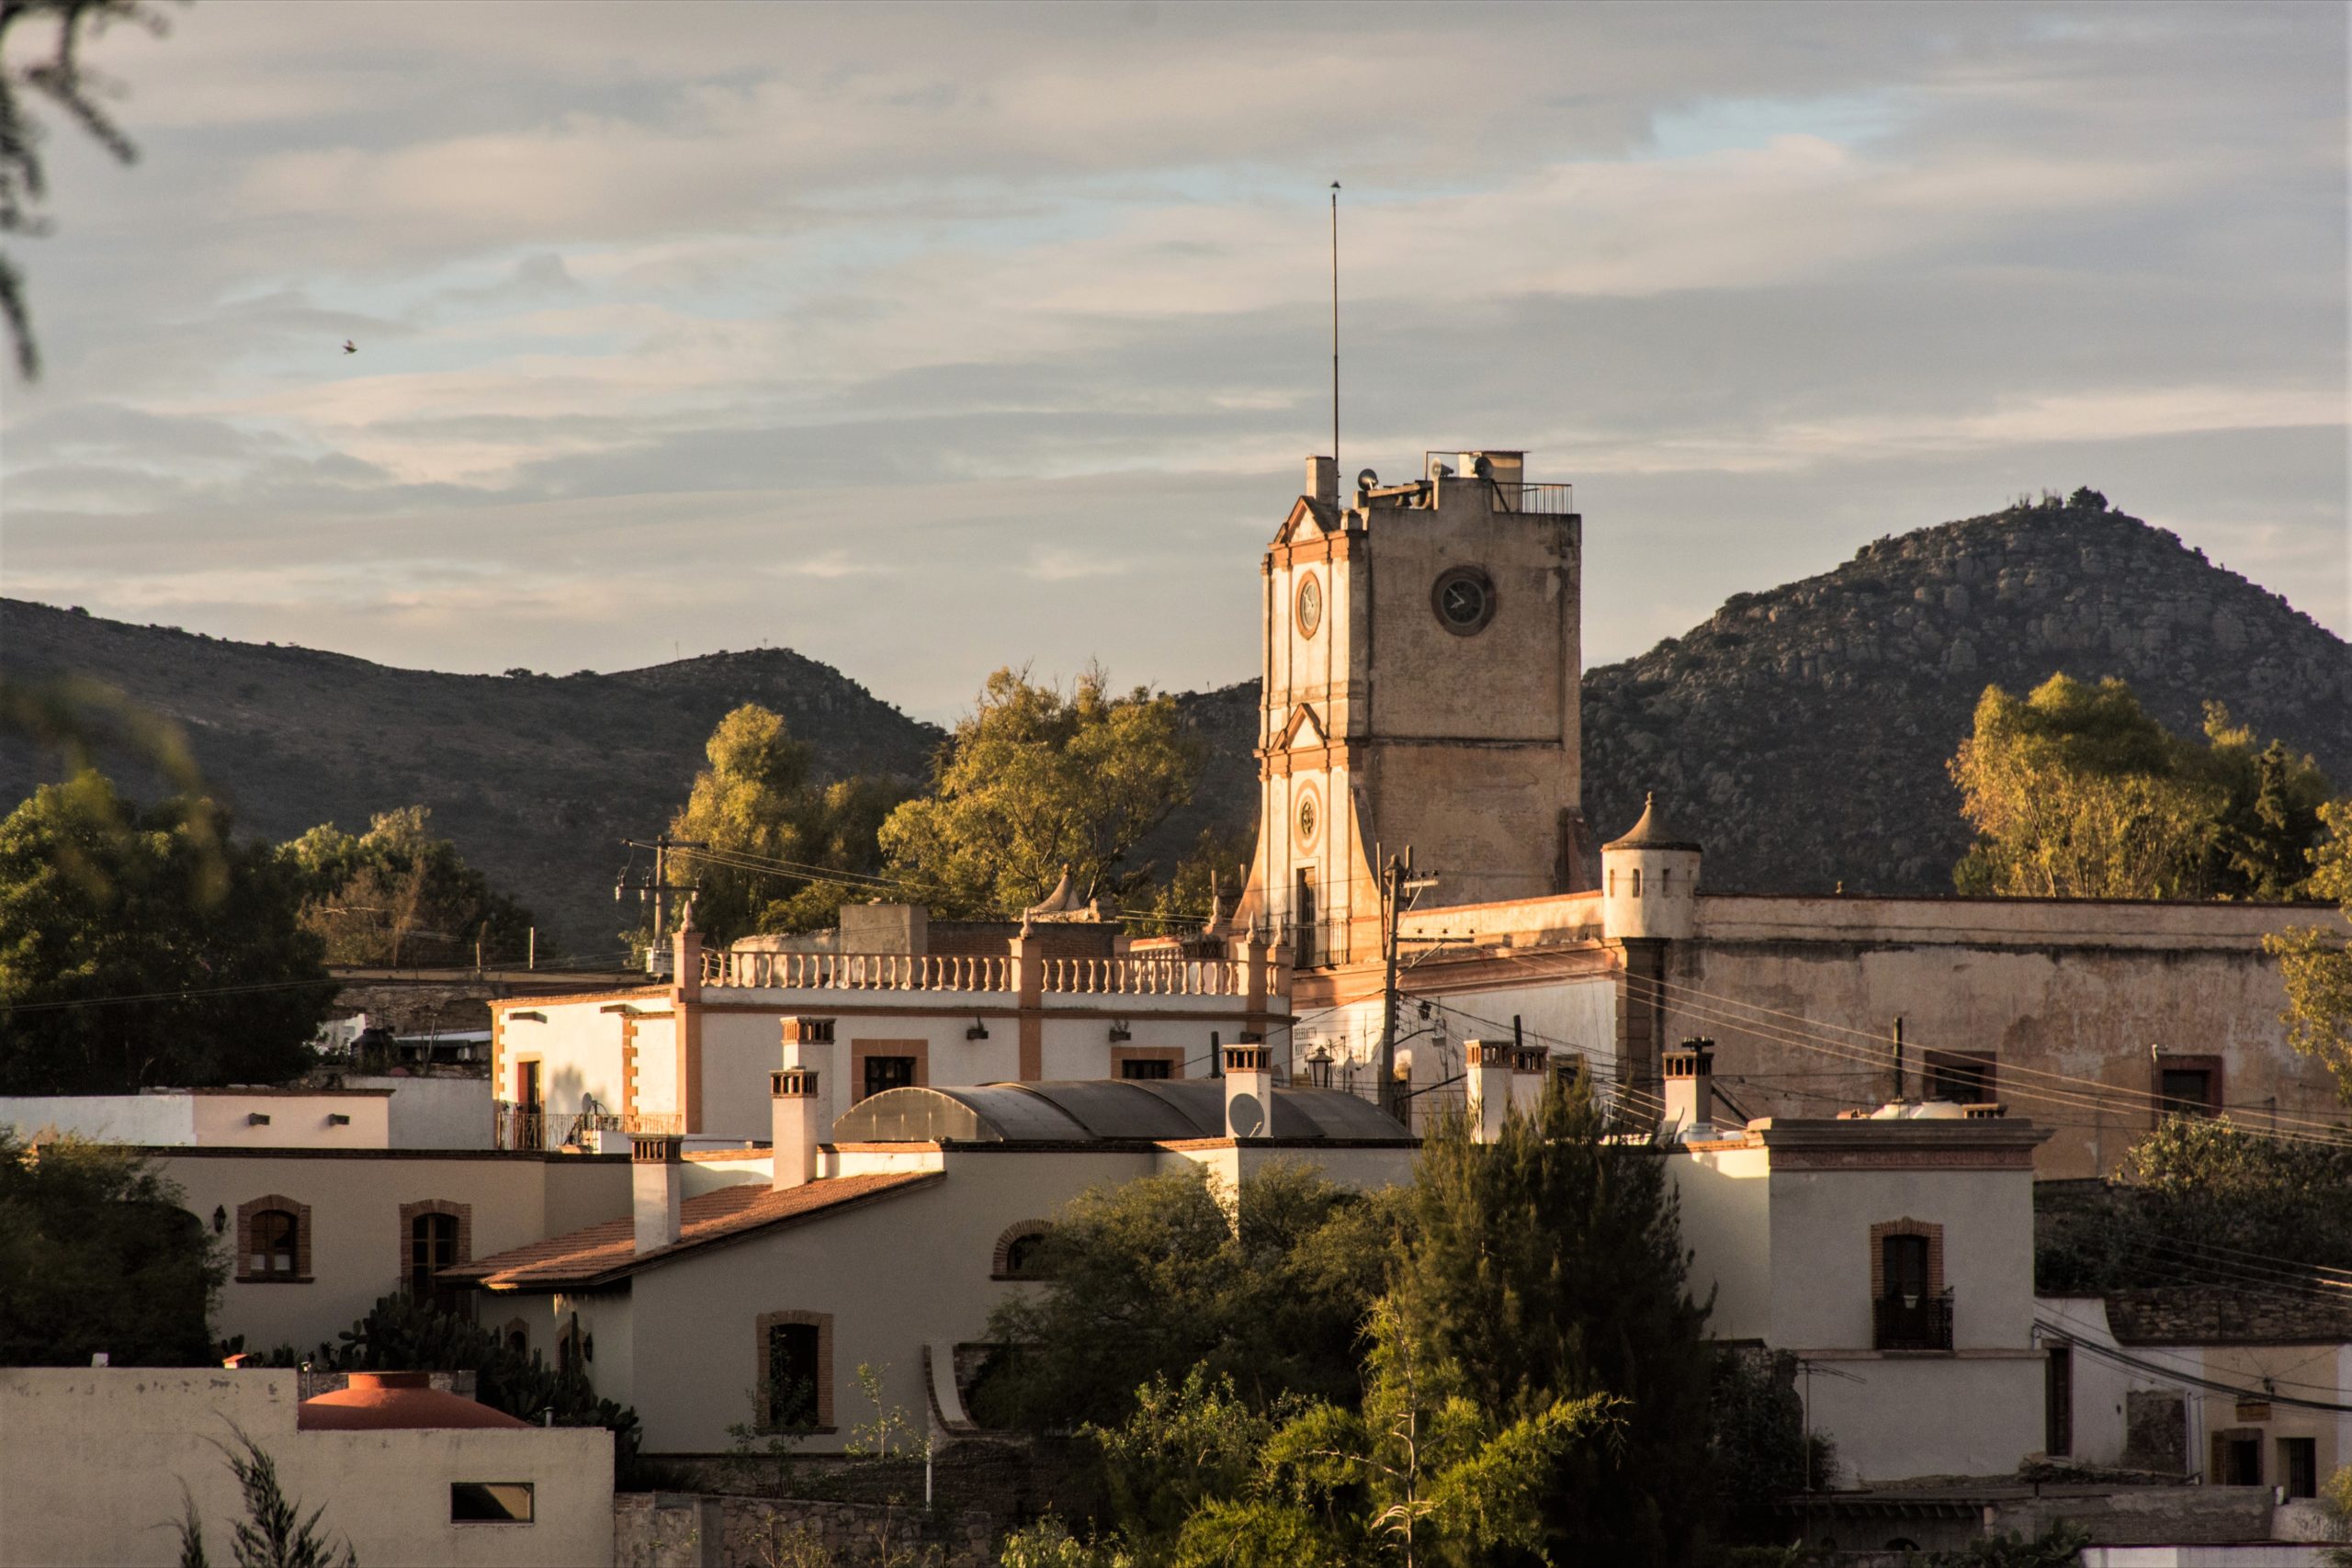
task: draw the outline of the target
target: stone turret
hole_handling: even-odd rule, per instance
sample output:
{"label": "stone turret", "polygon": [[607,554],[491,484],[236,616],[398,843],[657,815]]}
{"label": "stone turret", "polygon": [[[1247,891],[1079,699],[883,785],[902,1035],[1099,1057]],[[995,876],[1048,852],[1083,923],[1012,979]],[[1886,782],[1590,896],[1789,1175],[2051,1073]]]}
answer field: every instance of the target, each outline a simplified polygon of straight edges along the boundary
{"label": "stone turret", "polygon": [[1603,926],[1607,937],[1617,940],[1684,940],[1693,936],[1702,849],[1697,841],[1679,837],[1666,826],[1654,795],[1649,795],[1640,819],[1627,834],[1602,846]]}

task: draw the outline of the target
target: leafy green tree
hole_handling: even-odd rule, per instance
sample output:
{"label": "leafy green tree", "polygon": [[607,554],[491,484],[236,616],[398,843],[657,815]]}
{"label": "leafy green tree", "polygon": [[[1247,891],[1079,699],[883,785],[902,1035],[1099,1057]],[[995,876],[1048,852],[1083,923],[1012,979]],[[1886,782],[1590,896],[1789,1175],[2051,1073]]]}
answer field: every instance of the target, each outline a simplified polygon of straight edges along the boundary
{"label": "leafy green tree", "polygon": [[1947,767],[1962,797],[1962,813],[1980,837],[1954,872],[1962,891],[1983,895],[2130,898],[2180,897],[2290,898],[2307,896],[2306,851],[2319,835],[2328,781],[2310,758],[2293,755],[2279,740],[2257,749],[2252,731],[2232,725],[2226,708],[2209,703],[2202,748],[2174,736],[2142,708],[2125,682],[2110,678],[2093,686],[2060,674],[2020,699],[1989,686],[1977,705],[1973,730]]}
{"label": "leafy green tree", "polygon": [[1124,857],[1176,807],[1189,801],[1199,765],[1199,745],[1179,724],[1173,700],[1139,687],[1122,696],[1111,694],[1107,674],[1097,666],[1082,672],[1070,692],[1028,681],[1025,671],[1001,668],[989,678],[975,711],[962,721],[935,763],[932,791],[895,809],[881,829],[881,845],[894,872],[912,883],[933,889],[933,912],[960,916],[1011,915],[1042,899],[1068,869],[1079,898],[1140,897],[1151,868],[1126,868]]}
{"label": "leafy green tree", "polygon": [[1203,829],[1191,851],[1176,863],[1167,881],[1154,887],[1137,913],[1129,917],[1130,926],[1147,934],[1180,933],[1197,927],[1212,916],[1217,897],[1236,897],[1247,882],[1249,862],[1254,851],[1255,828],[1222,829],[1214,826]]}
{"label": "leafy green tree", "polygon": [[2352,1149],[2319,1142],[2285,1142],[2238,1127],[2226,1117],[2171,1116],[2128,1151],[2120,1169],[2121,1184],[2093,1200],[2052,1198],[2037,1202],[2037,1287],[2055,1292],[2093,1293],[2105,1290],[2188,1284],[2227,1284],[2244,1274],[2210,1261],[2240,1253],[2303,1260],[2316,1268],[2352,1269]]}
{"label": "leafy green tree", "polygon": [[1085,1194],[1067,1207],[1037,1255],[1049,1284],[1010,1300],[990,1315],[990,1338],[1009,1347],[974,1396],[983,1417],[1000,1423],[1063,1429],[1085,1422],[1114,1426],[1127,1415],[1137,1389],[1159,1377],[1232,1377],[1252,1408],[1268,1409],[1287,1393],[1346,1401],[1358,1388],[1361,1325],[1380,1284],[1396,1199],[1342,1189],[1306,1168],[1279,1163],[1253,1176],[1234,1199],[1199,1172],[1146,1178]]}
{"label": "leafy green tree", "polygon": [[1806,1432],[1803,1403],[1794,1387],[1795,1360],[1788,1352],[1759,1354],[1727,1350],[1720,1356],[1712,1398],[1711,1446],[1715,1482],[1713,1492],[1730,1534],[1758,1542],[1781,1534],[1784,1527],[1770,1512],[1771,1506],[1804,1492],[1826,1488],[1836,1477],[1836,1445],[1824,1434]]}
{"label": "leafy green tree", "polygon": [[429,807],[414,805],[374,815],[368,832],[356,837],[323,823],[281,847],[280,858],[304,889],[301,922],[321,938],[332,963],[364,965],[471,964],[478,950],[487,961],[522,958],[531,942],[532,914],[465,862],[453,844],[431,832]]}
{"label": "leafy green tree", "polygon": [[1928,1554],[1924,1568],[2077,1568],[2083,1551],[2094,1539],[2089,1529],[2062,1519],[2052,1524],[2039,1536],[2030,1539],[2013,1532],[1972,1541],[1965,1547]]}
{"label": "leafy green tree", "polygon": [[1407,1208],[1391,1295],[1401,1326],[1427,1364],[1442,1367],[1461,1394],[1505,1426],[1552,1410],[1557,1403],[1606,1394],[1627,1402],[1609,1445],[1577,1444],[1562,1452],[1542,1491],[1546,1550],[1563,1559],[1631,1564],[1688,1562],[1713,1488],[1708,1441],[1714,1351],[1702,1337],[1708,1309],[1690,1297],[1676,1204],[1656,1150],[1607,1138],[1604,1114],[1586,1090],[1554,1080],[1532,1115],[1512,1114],[1494,1144],[1474,1143],[1460,1117],[1445,1119],[1425,1140]]}
{"label": "leafy green tree", "polygon": [[[854,879],[880,870],[877,833],[906,793],[892,784],[859,776],[825,784],[815,780],[812,747],[791,737],[781,716],[755,705],[743,705],[724,716],[706,744],[707,767],[697,773],[686,806],[670,823],[672,836],[705,845],[707,852],[681,854],[682,878],[695,888],[694,919],[709,940],[723,944],[750,933],[812,930],[834,923],[842,902],[868,895]],[[761,862],[783,862],[815,869],[803,873]],[[824,871],[849,874],[851,881],[827,878]]]}
{"label": "leafy green tree", "polygon": [[181,1206],[184,1194],[128,1149],[61,1136],[24,1148],[9,1128],[0,1127],[0,1365],[83,1365],[101,1350],[119,1365],[200,1365],[212,1359],[213,1342],[208,1318],[227,1274],[223,1258],[197,1218]]}
{"label": "leafy green tree", "polygon": [[17,1093],[119,1093],[150,1086],[277,1081],[300,1072],[312,1059],[307,1045],[334,996],[317,939],[298,923],[294,886],[266,848],[231,841],[220,812],[182,798],[142,811],[123,799],[103,775],[85,772],[65,784],[44,785],[0,824],[0,1090]]}
{"label": "leafy green tree", "polygon": [[[2341,931],[2301,927],[2265,937],[2265,950],[2278,959],[2289,1006],[2282,1016],[2293,1048],[2320,1061],[2335,1079],[2341,1098],[2352,1104],[2352,940]],[[2306,853],[2313,869],[2306,886],[2311,897],[2337,902],[2344,923],[2352,927],[2352,797],[2319,807],[2329,835]]]}

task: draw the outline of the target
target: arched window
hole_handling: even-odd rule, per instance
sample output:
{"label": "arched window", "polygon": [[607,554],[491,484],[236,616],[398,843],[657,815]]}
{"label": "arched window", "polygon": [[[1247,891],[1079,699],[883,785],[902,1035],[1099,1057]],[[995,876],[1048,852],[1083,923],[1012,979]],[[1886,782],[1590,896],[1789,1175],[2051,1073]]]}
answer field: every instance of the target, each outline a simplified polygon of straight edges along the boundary
{"label": "arched window", "polygon": [[1033,1220],[1017,1223],[1001,1235],[995,1247],[991,1277],[998,1280],[1040,1280],[1047,1277],[1044,1269],[1045,1252],[1050,1228],[1048,1222]]}
{"label": "arched window", "polygon": [[264,1209],[253,1215],[250,1233],[249,1271],[257,1275],[294,1275],[299,1256],[300,1223],[296,1214],[281,1209]]}
{"label": "arched window", "polygon": [[443,1285],[435,1278],[439,1271],[470,1260],[470,1205],[445,1200],[426,1200],[400,1205],[400,1275],[411,1298],[431,1302],[446,1310],[457,1310],[458,1288]]}
{"label": "arched window", "polygon": [[307,1282],[311,1277],[311,1241],[309,1207],[283,1195],[270,1194],[240,1204],[237,1213],[236,1279],[241,1282]]}

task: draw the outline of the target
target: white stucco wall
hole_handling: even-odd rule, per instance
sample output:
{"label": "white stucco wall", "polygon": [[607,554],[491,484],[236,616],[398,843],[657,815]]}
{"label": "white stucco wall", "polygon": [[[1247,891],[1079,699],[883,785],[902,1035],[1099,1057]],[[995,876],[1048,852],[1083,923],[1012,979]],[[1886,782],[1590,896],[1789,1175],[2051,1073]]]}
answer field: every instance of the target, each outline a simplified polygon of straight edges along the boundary
{"label": "white stucco wall", "polygon": [[[163,1369],[5,1369],[0,1381],[0,1568],[176,1563],[182,1485],[195,1500],[213,1561],[225,1562],[243,1510],[234,1480],[215,1443],[230,1439],[232,1422],[273,1457],[288,1495],[308,1510],[323,1506],[322,1530],[347,1540],[364,1564],[550,1565],[594,1567],[613,1562],[611,1435],[600,1428],[338,1432],[298,1430],[295,1372]],[[452,1524],[448,1491],[453,1481],[529,1482],[536,1490],[532,1524]]]}
{"label": "white stucco wall", "polygon": [[1794,1350],[1872,1345],[1871,1226],[1907,1218],[1944,1227],[1944,1283],[1954,1291],[1953,1338],[1955,1349],[2022,1349],[2030,1344],[2032,1289],[2031,1180],[2025,1170],[1975,1170],[1953,1168],[1833,1170],[1775,1168],[1769,1179],[1771,1265],[1770,1343]]}
{"label": "white stucco wall", "polygon": [[1764,1149],[1717,1150],[1692,1150],[1667,1156],[1667,1173],[1679,1201],[1679,1222],[1683,1245],[1693,1253],[1689,1283],[1694,1298],[1703,1302],[1713,1292],[1708,1334],[1724,1340],[1770,1340],[1772,1269],[1769,1171]]}
{"label": "white stucco wall", "polygon": [[494,1145],[491,1084],[487,1077],[354,1077],[344,1080],[348,1088],[389,1089],[389,1147],[427,1149],[489,1149]]}
{"label": "white stucco wall", "polygon": [[399,1214],[401,1204],[436,1199],[469,1205],[471,1256],[479,1257],[629,1213],[629,1172],[626,1159],[487,1152],[414,1153],[254,1152],[189,1149],[158,1152],[156,1170],[184,1190],[183,1203],[211,1234],[216,1208],[226,1213],[222,1242],[233,1251],[239,1205],[265,1196],[281,1196],[310,1206],[311,1271],[309,1282],[237,1280],[234,1260],[213,1325],[222,1337],[243,1336],[248,1350],[266,1351],[284,1343],[306,1352],[349,1325],[397,1283],[403,1269],[408,1235]]}
{"label": "white stucco wall", "polygon": [[1928,1475],[2011,1475],[2025,1454],[2040,1451],[2043,1444],[2044,1359],[2037,1349],[1999,1354],[1922,1358],[1867,1356],[1807,1358],[1815,1366],[1809,1380],[1800,1369],[1800,1388],[1809,1400],[1810,1426],[1836,1439],[1842,1484],[1871,1484]]}
{"label": "white stucco wall", "polygon": [[[153,1146],[289,1147],[378,1150],[389,1146],[389,1093],[356,1086],[341,1090],[293,1090],[270,1089],[164,1089],[137,1095],[20,1097],[0,1100],[0,1120],[28,1137],[47,1128],[99,1141]],[[265,1124],[253,1123],[255,1114],[269,1118]]]}

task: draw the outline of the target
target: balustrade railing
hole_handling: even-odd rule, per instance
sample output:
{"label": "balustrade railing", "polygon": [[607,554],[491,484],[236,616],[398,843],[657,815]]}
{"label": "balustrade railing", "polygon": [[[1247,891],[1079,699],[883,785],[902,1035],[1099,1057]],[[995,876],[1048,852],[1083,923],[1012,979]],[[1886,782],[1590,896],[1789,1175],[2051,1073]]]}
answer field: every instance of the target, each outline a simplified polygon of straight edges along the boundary
{"label": "balustrade railing", "polygon": [[1953,1348],[1953,1292],[1949,1288],[1939,1292],[1892,1293],[1873,1300],[1874,1348],[1881,1350],[1928,1350],[1951,1351]]}
{"label": "balustrade railing", "polygon": [[[793,989],[1011,992],[1020,989],[1015,960],[1008,956],[808,953],[712,953],[705,954],[703,982],[710,986]],[[1044,993],[1239,997],[1250,991],[1249,961],[1163,954],[1038,958],[1037,988]],[[1279,977],[1274,964],[1265,960],[1261,984],[1271,996]]]}
{"label": "balustrade railing", "polygon": [[501,1101],[493,1103],[494,1146],[500,1149],[517,1150],[560,1149],[571,1145],[583,1145],[594,1132],[667,1134],[684,1134],[684,1116],[675,1112],[639,1112],[627,1115],[608,1112],[548,1112],[536,1107]]}

